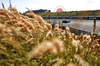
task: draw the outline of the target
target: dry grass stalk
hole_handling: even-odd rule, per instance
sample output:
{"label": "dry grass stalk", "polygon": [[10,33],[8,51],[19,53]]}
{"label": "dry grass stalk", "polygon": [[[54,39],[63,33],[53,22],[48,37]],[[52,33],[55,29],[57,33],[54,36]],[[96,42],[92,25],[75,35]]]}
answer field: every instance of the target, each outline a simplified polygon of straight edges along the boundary
{"label": "dry grass stalk", "polygon": [[60,58],[56,59],[59,61],[51,66],[60,66],[64,61],[64,59],[58,59]]}
{"label": "dry grass stalk", "polygon": [[88,62],[81,58],[81,56],[77,54],[74,55],[74,56],[77,60],[78,62],[79,60],[79,66],[90,66],[90,64]]}
{"label": "dry grass stalk", "polygon": [[46,36],[47,38],[50,34],[53,38],[53,32],[52,34],[51,30],[47,32]]}
{"label": "dry grass stalk", "polygon": [[34,19],[36,16],[29,8],[25,8],[29,11],[31,12],[27,14],[31,15]]}
{"label": "dry grass stalk", "polygon": [[16,11],[18,10],[12,7],[11,7],[8,9],[17,15],[20,15],[18,11]]}
{"label": "dry grass stalk", "polygon": [[0,43],[0,48],[4,50],[6,50],[6,47],[1,44]]}
{"label": "dry grass stalk", "polygon": [[2,15],[4,15],[9,19],[10,19],[9,14],[2,11],[0,11],[1,16]]}
{"label": "dry grass stalk", "polygon": [[67,25],[66,30],[69,31],[70,31],[70,29]]}
{"label": "dry grass stalk", "polygon": [[5,35],[5,38],[2,38],[1,41],[6,42],[15,48],[19,50],[21,50],[21,46],[19,42],[12,37],[10,36]]}
{"label": "dry grass stalk", "polygon": [[65,66],[77,66],[77,64],[71,63],[70,63]]}
{"label": "dry grass stalk", "polygon": [[91,41],[91,36],[86,34],[84,35],[83,36],[83,41],[82,42],[83,44],[87,44],[88,45]]}
{"label": "dry grass stalk", "polygon": [[72,39],[72,44],[75,48],[76,52],[78,51],[78,47],[80,44],[80,40],[78,40]]}
{"label": "dry grass stalk", "polygon": [[63,43],[60,39],[56,38],[51,41],[53,42],[48,41],[44,41],[38,46],[34,48],[33,49],[33,50],[28,53],[28,58],[30,59],[41,54],[43,54],[47,52],[52,54],[56,54],[58,51],[61,52],[63,51]]}

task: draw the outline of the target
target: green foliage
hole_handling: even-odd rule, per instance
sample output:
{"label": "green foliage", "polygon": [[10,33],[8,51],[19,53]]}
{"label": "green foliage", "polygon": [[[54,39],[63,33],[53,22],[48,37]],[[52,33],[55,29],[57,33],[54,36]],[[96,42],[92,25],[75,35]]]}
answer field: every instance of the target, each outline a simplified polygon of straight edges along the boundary
{"label": "green foliage", "polygon": [[93,15],[98,16],[100,16],[100,10],[91,10],[87,11],[74,11],[62,12],[57,12],[45,13],[39,13],[39,15],[48,17],[49,16],[95,16]]}

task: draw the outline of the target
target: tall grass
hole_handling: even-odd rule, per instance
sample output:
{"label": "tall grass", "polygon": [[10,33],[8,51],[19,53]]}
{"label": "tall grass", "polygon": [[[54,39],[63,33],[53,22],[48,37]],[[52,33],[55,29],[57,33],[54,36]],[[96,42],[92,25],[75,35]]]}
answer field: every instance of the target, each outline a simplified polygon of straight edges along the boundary
{"label": "tall grass", "polygon": [[99,54],[100,56],[99,50],[100,52],[100,46],[98,42],[99,39],[92,40],[90,36],[91,35],[82,35],[84,34],[79,35],[75,35],[75,34],[70,32],[70,28],[68,27],[66,27],[66,30],[62,30],[62,29],[58,27],[60,26],[56,24],[53,30],[51,24],[49,24],[40,16],[35,14],[30,10],[27,7],[27,9],[31,12],[26,15],[30,15],[33,17],[31,18],[30,18],[26,16],[22,15],[14,8],[9,8],[9,10],[4,9],[0,9],[0,66],[71,66],[71,65],[75,66],[79,65],[80,66],[96,66],[100,65],[100,59]]}

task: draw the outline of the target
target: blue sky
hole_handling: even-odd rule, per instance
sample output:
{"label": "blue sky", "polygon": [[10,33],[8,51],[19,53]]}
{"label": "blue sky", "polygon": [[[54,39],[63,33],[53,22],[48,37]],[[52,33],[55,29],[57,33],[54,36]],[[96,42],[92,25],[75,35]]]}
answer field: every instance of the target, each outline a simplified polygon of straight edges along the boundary
{"label": "blue sky", "polygon": [[[53,13],[57,8],[57,6],[61,6],[59,7],[63,6],[63,9],[67,11],[71,11],[82,10],[91,10],[100,9],[100,0],[11,0],[12,6],[16,8],[16,10],[17,8],[19,12],[23,12],[27,11],[25,7],[27,7],[33,10],[40,9],[48,9],[52,11]],[[0,8],[2,8],[2,2],[3,2],[6,8],[6,10],[9,6],[9,0],[0,0]]]}

